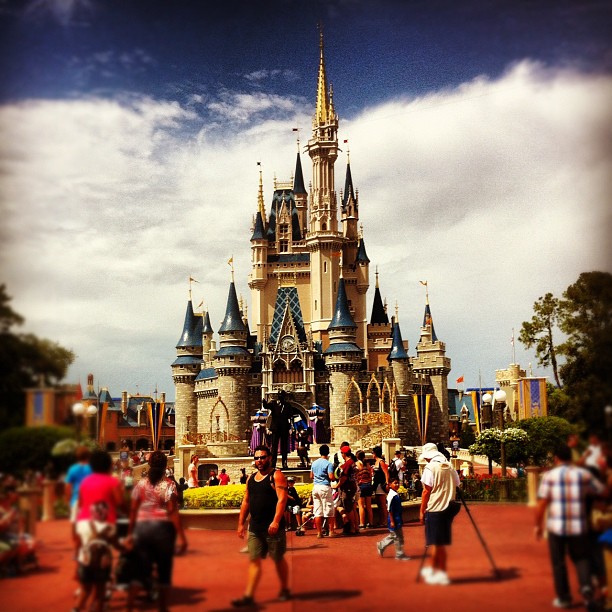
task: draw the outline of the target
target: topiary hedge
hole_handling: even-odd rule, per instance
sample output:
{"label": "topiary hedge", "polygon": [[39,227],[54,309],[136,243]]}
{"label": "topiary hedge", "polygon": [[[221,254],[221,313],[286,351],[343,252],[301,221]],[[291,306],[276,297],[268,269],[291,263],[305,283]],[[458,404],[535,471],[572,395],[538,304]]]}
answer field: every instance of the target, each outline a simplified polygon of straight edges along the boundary
{"label": "topiary hedge", "polygon": [[[236,484],[231,484],[225,486],[201,487],[189,489],[184,492],[184,509],[235,509],[240,507],[245,491],[246,485]],[[303,504],[307,503],[310,497],[312,489],[312,484],[296,484],[295,487],[301,499]]]}

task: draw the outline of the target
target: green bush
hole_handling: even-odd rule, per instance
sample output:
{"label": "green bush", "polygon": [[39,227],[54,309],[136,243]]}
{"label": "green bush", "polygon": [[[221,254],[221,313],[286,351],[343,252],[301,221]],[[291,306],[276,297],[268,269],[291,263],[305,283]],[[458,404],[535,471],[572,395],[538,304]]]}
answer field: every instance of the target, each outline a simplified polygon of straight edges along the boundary
{"label": "green bush", "polygon": [[0,471],[22,476],[26,470],[43,471],[51,464],[56,471],[64,466],[59,466],[52,456],[52,450],[55,444],[63,439],[73,437],[75,432],[70,428],[64,427],[40,426],[42,427],[17,427],[8,429],[0,433]]}

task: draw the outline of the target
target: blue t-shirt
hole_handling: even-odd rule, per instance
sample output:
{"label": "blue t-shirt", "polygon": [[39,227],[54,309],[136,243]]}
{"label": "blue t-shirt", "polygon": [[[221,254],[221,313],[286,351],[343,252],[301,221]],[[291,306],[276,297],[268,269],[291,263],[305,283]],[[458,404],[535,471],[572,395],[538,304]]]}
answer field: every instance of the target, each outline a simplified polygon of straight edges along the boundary
{"label": "blue t-shirt", "polygon": [[311,466],[311,470],[313,475],[313,484],[317,484],[330,485],[330,481],[329,474],[334,472],[333,464],[328,461],[329,460],[323,458],[319,458],[313,462]]}
{"label": "blue t-shirt", "polygon": [[[388,521],[388,528],[392,531],[403,526],[402,506],[401,499],[398,493],[391,489],[390,490],[387,497]],[[391,518],[392,516],[395,524],[394,528],[391,527]]]}
{"label": "blue t-shirt", "polygon": [[65,482],[71,485],[71,494],[70,505],[72,505],[78,501],[79,487],[83,480],[93,472],[89,464],[77,463],[69,468],[65,478]]}

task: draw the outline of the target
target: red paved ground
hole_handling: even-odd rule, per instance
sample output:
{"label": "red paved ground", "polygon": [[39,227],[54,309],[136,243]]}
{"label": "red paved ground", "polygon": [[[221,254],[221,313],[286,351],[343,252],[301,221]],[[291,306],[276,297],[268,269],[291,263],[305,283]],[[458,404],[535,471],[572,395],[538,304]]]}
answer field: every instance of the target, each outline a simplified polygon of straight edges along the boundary
{"label": "red paved ground", "polygon": [[[272,612],[326,610],[359,611],[388,610],[418,607],[430,612],[448,609],[460,612],[482,610],[527,612],[552,609],[553,592],[550,566],[545,542],[536,542],[533,535],[533,510],[524,506],[501,505],[470,505],[472,515],[488,545],[502,578],[497,579],[465,511],[461,511],[454,523],[454,543],[450,551],[449,574],[454,583],[449,586],[431,586],[414,582],[424,548],[423,527],[410,523],[405,529],[407,553],[415,558],[411,562],[396,562],[392,557],[392,550],[386,550],[390,558],[379,559],[374,543],[384,535],[384,530],[375,530],[359,536],[317,540],[312,530],[302,539],[290,533],[288,559],[291,570],[291,586],[296,598],[287,604],[275,601],[278,587],[271,562],[266,560],[257,598],[261,608]],[[191,546],[187,555],[176,559],[174,575],[175,588],[173,610],[229,610],[229,601],[243,593],[247,556],[239,553],[242,543],[233,532],[189,530],[187,534]],[[40,569],[19,577],[0,579],[0,601],[2,611],[70,610],[76,586],[69,537],[69,525],[65,520],[38,524]],[[124,600],[122,593],[114,593],[108,610],[122,610]],[[141,609],[155,610],[154,605],[143,603]],[[572,582],[576,591],[572,568]]]}

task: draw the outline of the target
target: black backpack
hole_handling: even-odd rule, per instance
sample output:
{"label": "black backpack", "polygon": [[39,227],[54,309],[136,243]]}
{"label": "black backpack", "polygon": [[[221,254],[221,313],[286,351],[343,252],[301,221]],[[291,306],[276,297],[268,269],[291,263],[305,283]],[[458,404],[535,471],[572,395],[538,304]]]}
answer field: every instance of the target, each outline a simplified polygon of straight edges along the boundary
{"label": "black backpack", "polygon": [[399,472],[395,463],[395,460],[391,460],[391,461],[388,466],[389,480],[390,483],[393,479],[399,479]]}

